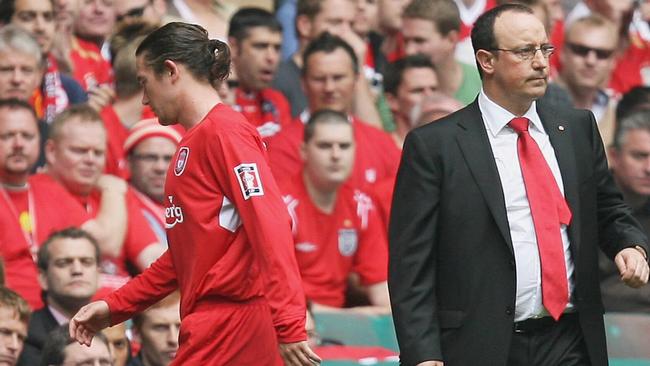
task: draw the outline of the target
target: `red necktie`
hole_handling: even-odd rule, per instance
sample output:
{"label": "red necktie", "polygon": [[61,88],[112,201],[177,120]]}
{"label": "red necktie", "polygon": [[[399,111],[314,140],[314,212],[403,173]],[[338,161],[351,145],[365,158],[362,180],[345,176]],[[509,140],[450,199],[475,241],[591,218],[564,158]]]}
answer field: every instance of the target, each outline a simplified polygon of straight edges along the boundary
{"label": "red necktie", "polygon": [[545,307],[554,319],[558,320],[567,305],[569,296],[568,289],[567,276],[560,224],[568,225],[571,220],[571,212],[543,155],[535,140],[531,137],[528,130],[529,120],[523,117],[511,119],[509,126],[518,134],[517,147],[520,164],[535,230],[541,263],[542,279],[542,300]]}

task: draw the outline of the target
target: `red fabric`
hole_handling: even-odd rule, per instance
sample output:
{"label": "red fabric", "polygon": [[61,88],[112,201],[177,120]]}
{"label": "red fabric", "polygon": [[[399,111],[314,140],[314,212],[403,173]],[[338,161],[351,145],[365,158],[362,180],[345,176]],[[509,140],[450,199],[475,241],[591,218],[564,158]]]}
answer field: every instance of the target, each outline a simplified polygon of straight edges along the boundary
{"label": "red fabric", "polygon": [[[471,23],[465,23],[461,22],[461,28],[460,26],[459,36],[458,40],[461,41],[465,39],[466,38],[471,36],[471,31],[473,27],[473,22]],[[483,13],[484,13],[489,10],[496,6],[496,0],[487,0],[486,3]]]}
{"label": "red fabric", "polygon": [[124,143],[130,131],[122,124],[112,105],[108,105],[101,111],[101,115],[107,134],[106,164],[105,169],[105,173],[114,175],[127,180],[129,176],[128,166],[124,149]]}
{"label": "red fabric", "polygon": [[290,105],[282,93],[270,88],[266,88],[258,92],[253,92],[247,93],[238,88],[235,91],[235,109],[242,113],[251,124],[257,128],[258,132],[264,139],[274,135],[291,122],[291,114]]}
{"label": "red fabric", "polygon": [[383,227],[387,229],[389,224],[393,193],[394,189],[395,179],[391,177],[381,180],[372,187],[370,193],[377,208],[378,215],[382,221]]}
{"label": "red fabric", "polygon": [[386,58],[389,63],[392,63],[406,56],[405,42],[402,31],[396,34],[395,48],[386,54]]}
{"label": "red fabric", "polygon": [[609,87],[619,94],[623,94],[636,86],[650,86],[650,45],[637,39],[633,39],[626,51],[618,59],[614,70],[610,79]]}
{"label": "red fabric", "polygon": [[[356,147],[354,167],[348,182],[352,187],[364,188],[388,177],[395,177],[401,153],[392,138],[385,132],[355,118],[352,118]],[[270,165],[277,181],[281,183],[287,179],[292,179],[297,171],[301,170],[302,162],[299,152],[303,140],[304,124],[300,118],[296,118],[289,126],[268,140]]]}
{"label": "red fabric", "polygon": [[26,238],[30,237],[39,246],[51,233],[72,226],[80,226],[91,218],[68,192],[56,183],[48,179],[43,179],[44,174],[37,174],[29,178],[28,182],[35,218],[31,218],[33,225],[32,230],[26,237],[13,211],[19,215],[24,214],[27,207],[23,204],[13,210],[8,204],[14,204],[0,198],[0,228],[0,241],[2,245],[2,254],[5,264],[5,271],[7,286],[13,289],[26,299],[33,309],[40,309],[43,305],[40,297],[41,289],[37,279],[37,270]]}
{"label": "red fabric", "polygon": [[109,62],[102,57],[99,47],[91,42],[83,40],[77,37],[73,37],[71,46],[70,57],[72,64],[72,75],[74,79],[78,81],[85,90],[100,85],[112,85],[114,81],[112,68]]}
{"label": "red fabric", "polygon": [[[201,311],[201,304],[212,311],[211,316],[218,317],[219,302],[239,309],[245,303],[263,296],[270,305],[275,332],[280,342],[294,342],[307,339],[304,327],[306,314],[304,298],[292,244],[289,218],[278,189],[267,165],[263,142],[253,126],[229,107],[218,103],[200,123],[185,134],[168,172],[165,188],[166,221],[169,250],[148,269],[125,286],[106,298],[111,310],[111,322],[115,324],[125,320],[168,294],[178,286],[181,294],[181,318],[191,324],[194,314]],[[261,350],[254,342],[247,342],[247,338],[264,328],[257,318],[237,317],[227,320],[229,328],[210,327],[198,329],[195,341],[219,352],[201,359],[216,365],[220,355],[234,356],[232,352],[274,353],[268,349]],[[256,178],[251,180],[235,170],[242,164],[256,164]],[[195,349],[185,336],[181,337],[178,357]],[[254,194],[246,199],[243,192]]]}
{"label": "red fabric", "polygon": [[542,302],[553,318],[558,320],[567,305],[569,296],[567,277],[560,224],[568,225],[571,220],[571,212],[538,145],[528,132],[529,120],[524,117],[518,117],[510,121],[508,125],[518,133],[517,147],[520,164],[535,229],[541,264],[542,278]]}
{"label": "red fabric", "polygon": [[371,198],[361,191],[344,186],[339,189],[333,212],[328,214],[322,211],[313,204],[306,190],[302,176],[295,176],[291,185],[283,189],[283,197],[292,220],[292,229],[297,262],[299,266],[305,292],[307,299],[313,302],[334,307],[344,307],[348,276],[352,273],[357,273],[360,277],[362,285],[366,286],[387,281],[388,247],[386,235]]}
{"label": "red fabric", "polygon": [[550,63],[552,75],[557,75],[561,67],[560,59],[560,55],[564,44],[564,21],[555,21],[552,27],[551,31],[550,40],[552,45],[555,46],[555,52],[551,55],[550,59]]}

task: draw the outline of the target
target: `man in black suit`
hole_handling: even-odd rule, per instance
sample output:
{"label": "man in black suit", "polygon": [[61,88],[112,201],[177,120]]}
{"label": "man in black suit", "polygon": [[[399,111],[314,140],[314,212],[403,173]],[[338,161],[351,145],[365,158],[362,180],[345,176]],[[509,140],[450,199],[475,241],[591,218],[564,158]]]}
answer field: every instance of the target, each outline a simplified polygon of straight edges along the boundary
{"label": "man in black suit", "polygon": [[45,297],[45,307],[33,313],[29,322],[28,332],[23,351],[17,365],[31,366],[40,364],[42,350],[50,332],[62,324],[66,324],[73,315],[84,305],[88,304],[97,290],[99,274],[98,270],[99,248],[95,239],[83,230],[75,228],[69,228],[51,234],[39,249],[37,263],[39,270],[39,281]]}
{"label": "man in black suit", "polygon": [[394,319],[401,352],[401,365],[526,365],[607,365],[607,358],[598,275],[598,244],[610,258],[614,257],[623,281],[636,288],[648,281],[647,239],[627,208],[608,171],[603,146],[591,112],[567,109],[538,99],[544,94],[548,80],[548,59],[553,51],[543,25],[525,5],[502,5],[487,12],[476,21],[471,36],[484,87],[476,100],[467,107],[434,123],[415,129],[407,136],[394,193],[390,227],[390,262],[389,285]]}

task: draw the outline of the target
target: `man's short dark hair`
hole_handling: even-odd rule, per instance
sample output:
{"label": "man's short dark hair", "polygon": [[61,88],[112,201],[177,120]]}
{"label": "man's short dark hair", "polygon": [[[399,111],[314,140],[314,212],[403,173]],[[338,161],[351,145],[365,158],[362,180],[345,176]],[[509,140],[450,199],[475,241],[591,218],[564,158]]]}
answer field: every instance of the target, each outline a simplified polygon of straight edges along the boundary
{"label": "man's short dark hair", "polygon": [[650,87],[642,86],[637,86],[624,93],[621,99],[616,106],[616,121],[620,121],[628,115],[637,111],[642,110],[650,109]]}
{"label": "man's short dark hair", "polygon": [[[65,324],[61,325],[49,332],[41,354],[41,366],[61,366],[65,360],[65,347],[77,341],[69,336],[68,323]],[[109,348],[108,341],[104,334],[98,331],[93,338],[93,342],[101,342],[105,344],[107,348]]]}
{"label": "man's short dark hair", "polygon": [[388,67],[384,75],[384,92],[395,95],[399,86],[402,82],[405,71],[416,68],[429,68],[435,73],[436,71],[429,57],[419,54],[415,55],[407,56],[388,65]]}
{"label": "man's short dark hair", "polygon": [[245,7],[240,9],[231,17],[229,25],[228,36],[233,38],[240,42],[249,36],[250,29],[256,27],[265,27],[268,32],[279,33],[282,31],[282,26],[272,13],[260,8],[252,7]]}
{"label": "man's short dark hair", "polygon": [[347,115],[341,112],[329,109],[323,109],[317,111],[311,115],[305,126],[303,137],[303,140],[305,143],[310,141],[313,137],[315,133],[316,126],[322,124],[344,124],[351,125]]}
{"label": "man's short dark hair", "polygon": [[[533,14],[533,11],[527,6],[519,4],[504,4],[495,7],[482,14],[474,23],[471,33],[471,39],[473,48],[475,53],[480,50],[484,50],[491,51],[499,47],[494,32],[495,19],[504,13],[509,11],[521,13]],[[478,71],[482,78],[483,75],[482,69],[477,60]]]}
{"label": "man's short dark hair", "polygon": [[84,230],[76,227],[70,227],[65,229],[52,233],[39,248],[37,256],[37,265],[39,269],[44,272],[47,271],[50,259],[50,253],[49,248],[53,242],[62,239],[85,239],[94,247],[96,263],[99,263],[100,257],[100,251],[98,243],[94,237]]}
{"label": "man's short dark hair", "polygon": [[352,47],[340,37],[333,35],[328,32],[324,32],[319,36],[308,44],[303,55],[303,61],[302,76],[306,75],[308,67],[308,60],[314,53],[323,52],[328,54],[332,53],[338,49],[343,49],[351,59],[355,75],[359,72],[359,61]]}
{"label": "man's short dark hair", "polygon": [[21,100],[16,98],[10,98],[8,99],[0,99],[0,109],[20,110],[20,109],[28,111],[34,118],[35,121],[39,121],[33,107],[26,101]]}
{"label": "man's short dark hair", "polygon": [[429,21],[433,23],[435,28],[442,36],[446,36],[452,31],[460,31],[462,23],[458,7],[453,0],[413,0],[405,7],[403,14],[403,18],[418,19]]}

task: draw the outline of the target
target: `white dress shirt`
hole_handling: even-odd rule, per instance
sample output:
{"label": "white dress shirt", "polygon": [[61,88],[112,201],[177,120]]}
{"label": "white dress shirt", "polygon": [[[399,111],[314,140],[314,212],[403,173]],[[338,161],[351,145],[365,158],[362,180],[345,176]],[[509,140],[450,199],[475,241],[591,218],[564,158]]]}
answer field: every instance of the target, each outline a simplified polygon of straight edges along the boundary
{"label": "white dress shirt", "polygon": [[[549,314],[542,304],[541,273],[540,260],[535,231],[517,152],[517,133],[506,125],[516,116],[492,101],[481,91],[478,98],[478,102],[501,181],[516,264],[517,288],[515,310],[515,321],[546,316]],[[562,178],[554,151],[536,110],[536,104],[535,101],[523,116],[530,120],[529,133],[536,142],[549,166],[561,192],[564,194]],[[573,293],[574,284],[573,279],[574,266],[569,247],[569,242],[566,225],[561,225],[561,233],[566,265],[569,294]],[[567,309],[573,308],[570,303]]]}

